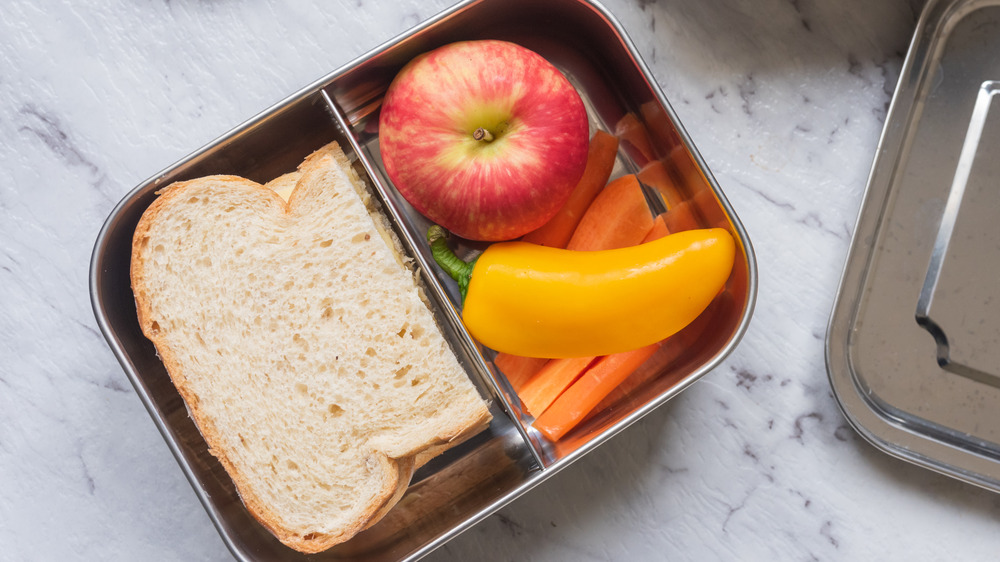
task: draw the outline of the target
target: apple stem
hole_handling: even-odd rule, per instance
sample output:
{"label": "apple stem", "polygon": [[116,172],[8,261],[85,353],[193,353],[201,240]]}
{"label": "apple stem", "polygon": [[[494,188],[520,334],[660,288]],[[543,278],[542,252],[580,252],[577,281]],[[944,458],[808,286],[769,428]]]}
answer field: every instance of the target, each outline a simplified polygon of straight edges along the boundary
{"label": "apple stem", "polygon": [[427,238],[433,258],[444,271],[457,282],[462,302],[464,303],[470,281],[476,260],[467,262],[458,257],[447,244],[448,231],[438,225],[433,225],[428,229]]}
{"label": "apple stem", "polygon": [[478,141],[491,142],[494,138],[493,134],[489,131],[482,127],[478,127],[473,133],[473,138]]}

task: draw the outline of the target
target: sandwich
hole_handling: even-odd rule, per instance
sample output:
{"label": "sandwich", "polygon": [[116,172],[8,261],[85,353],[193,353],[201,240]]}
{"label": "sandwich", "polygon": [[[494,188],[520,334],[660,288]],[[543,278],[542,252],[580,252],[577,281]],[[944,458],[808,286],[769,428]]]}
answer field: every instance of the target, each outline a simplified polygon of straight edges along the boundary
{"label": "sandwich", "polygon": [[[491,420],[488,407],[452,351],[427,304],[414,273],[386,219],[373,210],[371,196],[339,146],[332,142],[307,157],[297,170],[264,185],[237,176],[217,175],[174,183],[163,189],[141,218],[133,237],[131,278],[141,330],[149,338],[212,453],[229,474],[248,511],[284,544],[304,553],[317,553],[348,539],[381,519],[403,495],[417,466],[485,428]],[[274,190],[288,192],[287,201]]]}

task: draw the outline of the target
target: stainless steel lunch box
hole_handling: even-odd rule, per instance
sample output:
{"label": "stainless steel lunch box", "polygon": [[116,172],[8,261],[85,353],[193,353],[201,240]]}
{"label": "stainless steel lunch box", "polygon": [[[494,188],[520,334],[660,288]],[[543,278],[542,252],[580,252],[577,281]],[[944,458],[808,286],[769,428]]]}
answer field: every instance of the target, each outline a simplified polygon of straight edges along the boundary
{"label": "stainless steel lunch box", "polygon": [[1000,290],[1000,199],[997,188],[1000,166],[995,150],[1000,146],[1000,120],[996,94],[1000,92],[1000,3],[996,0],[930,0],[924,8],[903,67],[875,159],[827,335],[827,364],[833,390],[849,422],[868,440],[891,455],[1000,493]]}
{"label": "stainless steel lunch box", "polygon": [[[382,521],[346,542],[309,560],[394,560],[419,558],[548,478],[675,395],[720,363],[736,346],[751,318],[758,278],[751,246],[745,231],[620,24],[601,6],[582,0],[472,0],[461,3],[303,89],[136,187],[115,207],[98,237],[92,260],[90,281],[93,306],[100,328],[233,555],[240,560],[303,559],[308,558],[279,544],[244,508],[228,475],[210,454],[149,341],[140,333],[129,276],[131,242],[135,224],[161,188],[172,182],[210,174],[237,174],[262,183],[294,168],[307,153],[332,140],[338,140],[372,190],[419,269],[432,308],[459,359],[490,404],[495,418],[488,430],[428,463],[415,475],[409,491]],[[383,94],[397,71],[416,55],[451,41],[486,38],[510,40],[537,51],[563,71],[582,94],[593,126],[619,132],[623,141],[614,173],[647,172],[639,177],[672,185],[666,205],[688,205],[700,226],[725,226],[737,241],[736,263],[728,285],[705,314],[698,333],[679,333],[668,353],[655,355],[583,423],[561,441],[552,444],[535,432],[516,395],[492,361],[494,354],[471,340],[461,325],[456,286],[433,265],[424,237],[428,223],[401,198],[385,175],[378,151],[378,114]],[[651,185],[651,199],[662,202],[655,185]],[[481,247],[465,246],[459,252],[473,252]]]}

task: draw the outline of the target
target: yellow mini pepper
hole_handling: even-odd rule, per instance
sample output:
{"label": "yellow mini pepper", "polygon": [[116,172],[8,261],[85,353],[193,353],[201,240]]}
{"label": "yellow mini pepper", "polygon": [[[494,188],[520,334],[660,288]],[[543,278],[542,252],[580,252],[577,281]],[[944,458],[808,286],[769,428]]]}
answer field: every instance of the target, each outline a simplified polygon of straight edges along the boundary
{"label": "yellow mini pepper", "polygon": [[435,260],[458,282],[464,298],[462,319],[470,334],[482,344],[497,351],[529,357],[559,358],[606,355],[644,347],[674,334],[696,318],[718,294],[731,273],[735,255],[734,239],[726,230],[717,228],[685,231],[632,247],[600,251],[573,251],[520,242],[493,243],[474,261],[466,264],[447,247],[445,230],[435,226],[427,234]]}

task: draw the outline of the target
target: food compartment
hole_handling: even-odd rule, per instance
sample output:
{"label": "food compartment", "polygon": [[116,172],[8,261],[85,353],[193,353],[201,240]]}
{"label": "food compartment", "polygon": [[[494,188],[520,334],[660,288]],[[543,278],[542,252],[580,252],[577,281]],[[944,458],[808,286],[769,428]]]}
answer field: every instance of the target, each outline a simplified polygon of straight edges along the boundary
{"label": "food compartment", "polygon": [[[229,475],[212,456],[153,347],[140,331],[129,276],[132,234],[141,215],[157,196],[156,191],[176,181],[218,173],[242,175],[261,183],[295,169],[306,155],[332,140],[337,140],[367,183],[371,183],[340,129],[322,92],[313,89],[286,102],[139,186],[118,205],[99,237],[92,264],[92,296],[99,324],[143,401],[233,554],[244,560],[292,559],[306,558],[281,544],[245,510]],[[493,389],[458,336],[459,327],[437,316],[443,331],[480,393],[490,402],[493,421],[488,429],[430,461],[417,472],[407,496],[377,525],[348,543],[313,558],[391,560],[403,557],[397,549],[413,550],[458,526],[468,512],[475,512],[526,480],[539,466],[521,433],[500,408]],[[425,290],[433,309],[441,308],[440,299],[433,290]]]}
{"label": "food compartment", "polygon": [[[696,321],[664,343],[657,352],[609,396],[579,426],[555,442],[537,432],[511,381],[494,361],[495,352],[471,342],[482,357],[506,409],[524,432],[541,462],[547,469],[596,445],[655,406],[667,400],[710,369],[735,346],[749,319],[755,294],[755,269],[750,245],[741,226],[672,111],[626,37],[605,12],[586,2],[563,0],[544,3],[483,1],[466,4],[443,16],[441,21],[402,39],[353,68],[324,89],[341,116],[358,153],[414,247],[442,293],[448,295],[447,314],[460,324],[461,302],[456,283],[435,265],[424,236],[432,223],[414,210],[393,186],[380,159],[378,122],[381,100],[398,71],[415,56],[451,42],[474,39],[499,39],[515,42],[538,53],[562,71],[579,92],[587,109],[592,133],[599,129],[616,135],[621,142],[611,179],[634,173],[643,186],[653,217],[663,211],[672,231],[721,226],[733,234],[738,247],[733,272],[724,290]],[[488,247],[487,243],[457,240],[456,254],[467,259]]]}

